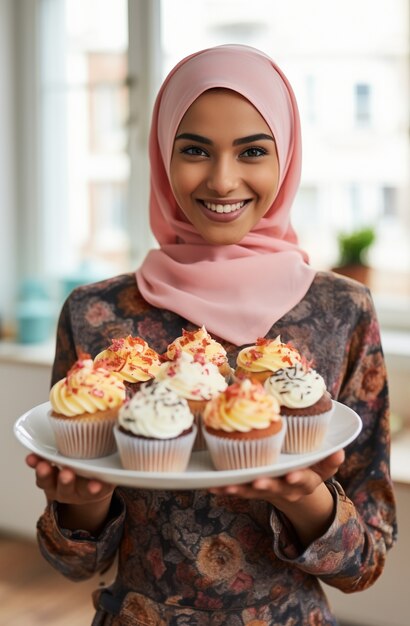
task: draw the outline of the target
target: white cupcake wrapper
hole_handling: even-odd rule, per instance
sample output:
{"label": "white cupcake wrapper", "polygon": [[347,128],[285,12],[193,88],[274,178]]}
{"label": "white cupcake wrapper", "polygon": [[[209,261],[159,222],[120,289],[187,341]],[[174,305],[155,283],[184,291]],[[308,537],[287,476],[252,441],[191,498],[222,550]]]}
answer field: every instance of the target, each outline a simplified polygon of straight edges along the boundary
{"label": "white cupcake wrapper", "polygon": [[56,446],[61,455],[72,458],[96,458],[106,456],[115,452],[116,446],[113,431],[115,420],[102,418],[94,420],[90,419],[63,419],[49,415],[49,421],[53,430]]}
{"label": "white cupcake wrapper", "polygon": [[281,430],[277,433],[264,438],[256,439],[239,440],[216,436],[208,432],[204,426],[203,433],[212,461],[217,470],[231,470],[255,467],[274,464],[278,459],[284,439],[286,430],[286,423],[283,421]]}
{"label": "white cupcake wrapper", "polygon": [[289,454],[300,454],[314,451],[319,449],[324,440],[333,411],[333,407],[331,410],[320,415],[308,416],[290,416],[282,415],[282,417],[287,424],[287,430],[285,439],[282,452]]}
{"label": "white cupcake wrapper", "polygon": [[130,470],[153,472],[163,472],[170,471],[181,472],[185,471],[189,461],[192,449],[197,432],[196,424],[193,424],[191,432],[179,437],[171,439],[149,439],[132,436],[122,432],[117,425],[114,427],[114,433],[122,465],[125,469]]}

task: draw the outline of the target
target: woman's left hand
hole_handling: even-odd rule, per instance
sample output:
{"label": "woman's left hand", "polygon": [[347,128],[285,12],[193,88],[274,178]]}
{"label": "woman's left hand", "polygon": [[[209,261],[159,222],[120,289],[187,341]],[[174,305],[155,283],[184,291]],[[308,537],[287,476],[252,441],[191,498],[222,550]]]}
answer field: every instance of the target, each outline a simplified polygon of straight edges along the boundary
{"label": "woman's left hand", "polygon": [[209,489],[210,492],[216,495],[229,495],[251,500],[255,499],[267,501],[286,516],[293,526],[302,545],[306,546],[326,532],[332,522],[335,512],[335,502],[325,482],[335,474],[344,460],[344,451],[340,450],[311,466],[291,472],[282,477],[261,477],[250,483]]}
{"label": "woman's left hand", "polygon": [[251,483],[224,486],[209,489],[210,492],[217,495],[233,495],[247,499],[265,499],[281,510],[281,504],[293,503],[314,492],[320,484],[334,475],[344,460],[344,451],[340,450],[319,462],[309,467],[293,471],[281,477],[262,477],[255,480]]}

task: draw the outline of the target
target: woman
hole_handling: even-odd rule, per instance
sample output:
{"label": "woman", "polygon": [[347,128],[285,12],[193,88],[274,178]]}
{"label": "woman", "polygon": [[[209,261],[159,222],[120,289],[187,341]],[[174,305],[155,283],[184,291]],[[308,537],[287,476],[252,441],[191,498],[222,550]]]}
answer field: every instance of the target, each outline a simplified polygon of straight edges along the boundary
{"label": "woman", "polygon": [[325,379],[332,396],[360,413],[364,430],[352,445],[315,465],[280,478],[262,477],[250,484],[197,491],[163,492],[110,486],[76,477],[70,469],[59,470],[31,454],[26,462],[36,470],[37,485],[45,491],[49,504],[38,525],[40,548],[47,559],[64,574],[78,580],[104,570],[119,551],[118,574],[112,586],[95,594],[96,615],[93,624],[285,625],[336,624],[320,583],[324,582],[350,593],[370,586],[382,572],[386,556],[395,539],[395,511],[390,473],[387,382],[377,322],[368,289],[359,284],[327,272],[314,272],[290,224],[290,210],[300,179],[301,147],[298,110],[291,87],[280,69],[262,52],[243,46],[223,46],[195,53],[177,65],[164,82],[155,104],[150,137],[151,183],[150,213],[152,229],[161,247],[150,252],[137,272],[76,289],[66,302],[60,318],[53,382],[63,377],[82,351],[95,356],[114,336],[139,335],[160,353],[184,329],[203,325],[223,343],[233,366],[240,347],[262,336],[290,341],[310,360]]}

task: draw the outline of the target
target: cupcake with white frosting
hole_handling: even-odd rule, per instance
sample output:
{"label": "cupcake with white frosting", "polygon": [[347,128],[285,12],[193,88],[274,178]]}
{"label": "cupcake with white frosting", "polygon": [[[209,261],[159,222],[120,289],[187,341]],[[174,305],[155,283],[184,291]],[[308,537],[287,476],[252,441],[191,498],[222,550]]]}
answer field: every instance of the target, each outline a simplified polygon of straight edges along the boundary
{"label": "cupcake with white frosting", "polygon": [[147,383],[143,383],[133,397],[129,399],[119,412],[118,423],[114,431],[121,462],[124,469],[155,472],[173,471],[180,472],[185,470],[188,464],[197,429],[194,423],[194,419],[186,400],[177,394],[164,382],[154,381]]}
{"label": "cupcake with white frosting", "polygon": [[227,383],[224,377],[220,372],[217,366],[211,362],[206,361],[203,355],[199,353],[194,355],[187,352],[181,352],[175,360],[166,362],[161,365],[157,374],[156,380],[163,381],[181,397],[186,400],[198,426],[198,433],[194,448],[196,450],[205,449],[205,444],[200,426],[203,412],[208,401],[227,388]]}
{"label": "cupcake with white frosting", "polygon": [[333,410],[333,403],[323,378],[320,374],[305,364],[297,363],[292,366],[280,369],[273,373],[265,382],[264,386],[267,392],[279,402],[281,414],[287,424],[287,431],[283,449],[284,453],[303,453],[315,451],[322,445],[326,434]]}

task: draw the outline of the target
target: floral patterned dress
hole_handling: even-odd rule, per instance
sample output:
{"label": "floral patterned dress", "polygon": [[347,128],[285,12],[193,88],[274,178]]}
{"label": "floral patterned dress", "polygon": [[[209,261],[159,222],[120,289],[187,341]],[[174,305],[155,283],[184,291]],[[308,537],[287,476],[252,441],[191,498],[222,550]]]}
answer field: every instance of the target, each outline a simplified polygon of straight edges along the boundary
{"label": "floral patterned dress", "polygon": [[[363,428],[358,438],[347,448],[345,461],[336,477],[327,483],[335,502],[335,516],[327,532],[303,550],[286,519],[268,502],[213,495],[205,490],[159,491],[116,487],[106,527],[96,538],[79,529],[74,532],[58,527],[58,503],[48,506],[38,523],[38,538],[42,553],[57,570],[74,580],[82,580],[106,569],[118,553],[117,576],[109,588],[95,592],[96,613],[92,625],[181,626],[331,626],[336,624],[321,584],[326,583],[348,593],[368,588],[382,572],[386,556],[396,537],[395,508],[389,465],[388,389],[378,325],[369,291],[358,283],[323,271],[317,275],[304,299],[272,327],[267,336],[292,342],[324,377],[333,398],[353,408],[362,418]],[[76,289],[64,304],[59,323],[53,381],[62,378],[82,351],[95,356],[115,337],[137,334],[161,354],[184,328],[193,329],[192,325],[174,313],[152,307],[140,296],[133,273]],[[233,366],[238,347],[224,343]]]}

